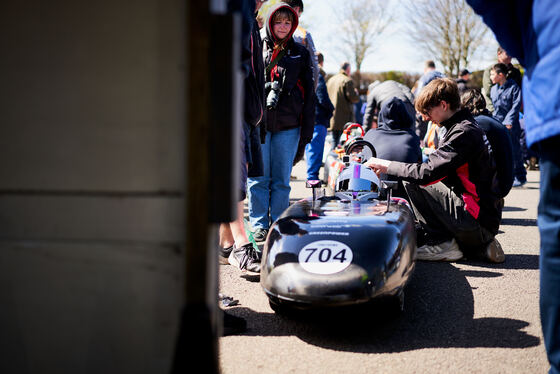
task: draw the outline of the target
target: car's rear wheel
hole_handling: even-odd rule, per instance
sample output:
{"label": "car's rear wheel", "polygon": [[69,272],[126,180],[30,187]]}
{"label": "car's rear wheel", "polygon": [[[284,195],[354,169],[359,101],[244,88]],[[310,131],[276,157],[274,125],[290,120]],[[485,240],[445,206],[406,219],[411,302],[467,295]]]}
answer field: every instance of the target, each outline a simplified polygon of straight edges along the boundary
{"label": "car's rear wheel", "polygon": [[404,291],[401,289],[392,299],[392,301],[390,305],[391,310],[395,312],[396,313],[402,313],[404,310],[405,299],[404,295]]}
{"label": "car's rear wheel", "polygon": [[271,308],[275,313],[280,314],[287,314],[289,309],[286,305],[283,305],[279,299],[275,297],[271,296],[269,296],[269,304]]}

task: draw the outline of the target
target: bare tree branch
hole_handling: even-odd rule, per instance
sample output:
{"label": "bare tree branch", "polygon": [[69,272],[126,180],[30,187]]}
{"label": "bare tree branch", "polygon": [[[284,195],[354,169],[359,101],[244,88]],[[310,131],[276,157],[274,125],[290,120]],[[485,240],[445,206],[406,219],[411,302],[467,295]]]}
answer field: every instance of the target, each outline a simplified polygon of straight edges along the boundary
{"label": "bare tree branch", "polygon": [[351,1],[338,1],[333,6],[333,10],[337,17],[338,24],[334,32],[335,32],[342,44],[348,58],[354,61],[356,70],[360,72],[362,64],[365,59],[373,50],[378,43],[386,28],[391,23],[392,18],[388,3],[387,1],[377,0],[353,0]]}
{"label": "bare tree branch", "polygon": [[408,0],[405,7],[410,18],[408,25],[408,35],[414,45],[422,48],[442,64],[445,73],[456,77],[462,68],[466,68],[475,53],[483,45],[488,29],[481,20],[464,0]]}

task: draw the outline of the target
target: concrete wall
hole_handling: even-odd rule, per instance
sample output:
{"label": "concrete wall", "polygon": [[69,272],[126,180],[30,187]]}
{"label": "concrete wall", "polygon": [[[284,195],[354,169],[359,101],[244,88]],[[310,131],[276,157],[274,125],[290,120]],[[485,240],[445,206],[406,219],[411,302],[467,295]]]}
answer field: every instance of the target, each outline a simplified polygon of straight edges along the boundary
{"label": "concrete wall", "polygon": [[0,14],[0,203],[0,373],[158,373],[169,372],[182,304],[185,231],[185,20],[185,4],[178,0],[100,0],[91,2],[66,0],[3,2]]}

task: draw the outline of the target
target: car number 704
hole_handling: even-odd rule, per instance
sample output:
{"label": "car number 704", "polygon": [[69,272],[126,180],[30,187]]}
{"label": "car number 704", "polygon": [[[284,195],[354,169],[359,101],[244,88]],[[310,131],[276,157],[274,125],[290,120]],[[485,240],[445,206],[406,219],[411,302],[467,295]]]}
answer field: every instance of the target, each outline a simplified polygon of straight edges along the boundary
{"label": "car number 704", "polygon": [[298,259],[301,266],[308,272],[319,274],[332,274],[344,270],[353,261],[353,251],[344,243],[333,240],[321,240],[310,243],[303,247],[299,253]]}
{"label": "car number 704", "polygon": [[305,261],[309,263],[312,259],[314,254],[319,250],[318,255],[317,255],[319,262],[328,262],[332,259],[333,260],[338,260],[342,263],[346,261],[346,249],[342,249],[337,252],[334,256],[332,256],[333,252],[330,248],[326,247],[321,249],[317,248],[308,248],[304,249],[309,253]]}

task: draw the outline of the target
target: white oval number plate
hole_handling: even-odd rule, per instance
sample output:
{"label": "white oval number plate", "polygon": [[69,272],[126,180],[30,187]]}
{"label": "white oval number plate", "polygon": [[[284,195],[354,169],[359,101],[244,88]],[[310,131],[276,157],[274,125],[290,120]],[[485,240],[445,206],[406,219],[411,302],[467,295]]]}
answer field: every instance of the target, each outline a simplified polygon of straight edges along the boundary
{"label": "white oval number plate", "polygon": [[345,244],[337,241],[329,240],[322,240],[310,243],[304,247],[302,249],[299,253],[299,263],[306,271],[317,274],[333,274],[342,271],[352,263],[353,255],[352,250]]}

